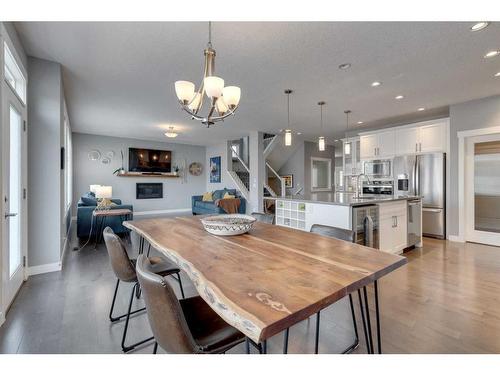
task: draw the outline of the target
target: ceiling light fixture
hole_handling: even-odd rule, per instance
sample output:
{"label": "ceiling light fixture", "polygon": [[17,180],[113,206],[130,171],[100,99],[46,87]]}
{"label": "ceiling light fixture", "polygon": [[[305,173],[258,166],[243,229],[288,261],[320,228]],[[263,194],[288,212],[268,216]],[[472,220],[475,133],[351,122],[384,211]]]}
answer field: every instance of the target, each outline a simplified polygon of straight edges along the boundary
{"label": "ceiling light fixture", "polygon": [[485,28],[489,25],[489,22],[488,22],[482,21],[484,22],[478,22],[471,26],[470,29],[470,30],[474,32],[477,31],[481,30]]}
{"label": "ceiling light fixture", "polygon": [[488,58],[495,57],[499,55],[500,55],[500,50],[492,50],[488,52],[484,55],[484,58]]}
{"label": "ceiling light fixture", "polygon": [[358,121],[357,124],[361,125],[362,123],[363,125],[363,121]]}
{"label": "ceiling light fixture", "polygon": [[493,76],[497,77],[500,77],[500,72],[498,72]]}
{"label": "ceiling light fixture", "polygon": [[381,82],[377,81],[375,81],[371,83],[372,88],[373,87],[377,87],[381,85]]}
{"label": "ceiling light fixture", "polygon": [[[182,109],[194,118],[209,127],[215,123],[223,120],[234,113],[238,107],[241,95],[241,89],[236,86],[224,86],[224,80],[214,75],[215,71],[215,61],[216,51],[212,48],[211,39],[211,22],[209,22],[209,37],[206,49],[204,51],[205,58],[203,79],[199,87],[198,91],[195,92],[195,84],[188,81],[175,81],[175,91]],[[209,109],[207,115],[204,116],[199,114],[203,106],[204,98],[205,93],[209,99]]]}
{"label": "ceiling light fixture", "polygon": [[[323,107],[326,103],[323,101],[319,101],[318,104],[320,107],[320,121],[321,131],[323,131]],[[319,152],[320,151],[325,151],[325,137],[323,136],[319,136],[318,141]]]}
{"label": "ceiling light fixture", "polygon": [[178,133],[174,131],[174,127],[172,126],[171,125],[168,129],[168,131],[164,133],[166,137],[170,138],[174,138],[178,136]]}
{"label": "ceiling light fixture", "polygon": [[342,70],[348,69],[352,66],[351,65],[350,63],[344,63],[338,66],[338,68]]}
{"label": "ceiling light fixture", "polygon": [[291,146],[292,144],[292,133],[290,127],[290,94],[294,91],[290,89],[285,89],[284,92],[287,96],[287,123],[288,129],[285,130],[285,146]]}
{"label": "ceiling light fixture", "polygon": [[396,100],[400,100],[404,98],[404,96],[403,95],[399,95],[395,97]]}
{"label": "ceiling light fixture", "polygon": [[423,111],[426,109],[424,107],[420,107],[419,109],[418,107],[418,111]]}
{"label": "ceiling light fixture", "polygon": [[[351,153],[351,144],[349,141],[349,137],[347,137],[347,139],[345,143],[344,144],[344,154],[346,155],[350,155]],[[344,112],[346,115],[346,133],[347,133],[349,125],[349,115],[351,112],[351,110],[345,110]]]}

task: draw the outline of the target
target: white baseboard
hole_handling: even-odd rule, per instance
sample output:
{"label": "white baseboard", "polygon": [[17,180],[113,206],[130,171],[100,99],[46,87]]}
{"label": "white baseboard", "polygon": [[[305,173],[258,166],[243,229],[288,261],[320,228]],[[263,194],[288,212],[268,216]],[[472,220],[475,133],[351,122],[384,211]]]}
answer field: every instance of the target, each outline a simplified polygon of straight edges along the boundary
{"label": "white baseboard", "polygon": [[36,266],[28,267],[28,272],[27,272],[29,276],[46,273],[52,272],[59,271],[62,269],[62,263],[60,262],[55,262],[57,263],[45,264]]}
{"label": "white baseboard", "polygon": [[182,208],[178,209],[173,209],[159,210],[143,211],[133,212],[133,215],[136,216],[158,215],[164,214],[179,213],[191,212],[193,208]]}
{"label": "white baseboard", "polygon": [[449,235],[448,238],[449,241],[456,242],[464,243],[465,241],[462,237],[454,235]]}

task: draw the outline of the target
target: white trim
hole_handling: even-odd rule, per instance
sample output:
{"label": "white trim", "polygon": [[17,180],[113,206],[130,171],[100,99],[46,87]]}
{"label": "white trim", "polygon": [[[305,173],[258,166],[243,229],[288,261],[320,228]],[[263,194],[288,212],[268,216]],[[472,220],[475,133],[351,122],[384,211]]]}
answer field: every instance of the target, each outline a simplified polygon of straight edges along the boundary
{"label": "white trim", "polygon": [[489,135],[493,134],[500,133],[500,126],[495,126],[497,127],[490,127],[478,129],[469,130],[461,131],[457,132],[458,139],[459,138],[463,138],[467,137],[485,135]]}
{"label": "white trim", "polygon": [[449,235],[448,238],[449,241],[456,242],[464,243],[465,241],[464,239],[459,236],[453,235]]}
{"label": "white trim", "polygon": [[3,312],[0,311],[0,328],[3,324],[4,322],[5,324],[5,318]]}
{"label": "white trim", "polygon": [[[67,232],[64,238],[65,238],[63,246],[63,250],[61,256],[61,263],[63,262],[67,249],[68,249],[71,242],[70,240],[71,234],[71,230],[74,222],[72,218],[71,218],[69,227]],[[64,225],[66,221],[67,220],[64,220]]]}
{"label": "white trim", "polygon": [[29,267],[28,270],[28,275],[31,276],[35,275],[40,274],[58,271],[61,271],[62,267],[62,263],[60,262],[55,262],[57,263],[46,264],[35,266]]}
{"label": "white trim", "polygon": [[182,208],[178,209],[174,209],[158,210],[145,211],[133,212],[133,215],[136,216],[158,215],[163,214],[177,213],[190,212],[192,211],[192,208]]}

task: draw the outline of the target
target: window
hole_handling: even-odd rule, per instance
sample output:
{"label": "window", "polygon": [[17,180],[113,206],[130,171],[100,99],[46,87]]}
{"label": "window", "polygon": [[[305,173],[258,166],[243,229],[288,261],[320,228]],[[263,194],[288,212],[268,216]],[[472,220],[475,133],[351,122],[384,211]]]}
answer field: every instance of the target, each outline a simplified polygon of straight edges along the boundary
{"label": "window", "polygon": [[331,191],[332,186],[331,179],[331,159],[319,158],[311,157],[311,191]]}
{"label": "window", "polygon": [[233,158],[237,158],[237,156],[240,156],[240,144],[238,143],[233,143],[231,146],[232,152],[232,156]]}
{"label": "window", "polygon": [[72,202],[72,137],[71,129],[68,122],[67,118],[65,118],[64,125],[64,150],[65,148],[64,157],[64,180],[65,198],[66,210],[69,209]]}
{"label": "window", "polygon": [[16,94],[24,105],[26,102],[26,80],[13,55],[8,47],[6,42],[4,42],[4,73],[5,79],[8,84]]}

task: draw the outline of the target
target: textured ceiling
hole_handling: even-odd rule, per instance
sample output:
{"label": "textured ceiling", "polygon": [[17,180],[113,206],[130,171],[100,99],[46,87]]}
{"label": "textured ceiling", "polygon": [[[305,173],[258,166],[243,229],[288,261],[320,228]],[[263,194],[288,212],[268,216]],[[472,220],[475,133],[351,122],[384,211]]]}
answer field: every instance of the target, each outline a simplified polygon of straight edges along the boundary
{"label": "textured ceiling", "polygon": [[[114,22],[94,23],[21,22],[15,24],[28,55],[61,63],[70,119],[74,131],[88,133],[158,140],[165,140],[163,133],[167,125],[174,125],[182,134],[174,141],[182,143],[206,144],[247,134],[250,129],[274,132],[286,127],[286,102],[283,88],[294,89],[291,99],[291,126],[309,140],[323,133],[330,141],[346,131],[344,109],[351,108],[353,129],[360,120],[367,126],[398,120],[422,118],[445,112],[448,105],[500,93],[500,78],[492,77],[500,68],[500,57],[485,60],[483,56],[488,50],[500,48],[500,25],[495,23],[480,32],[469,32],[470,23],[446,22],[377,22],[213,23],[213,45],[217,52],[216,73],[229,84],[239,85],[242,90],[241,104],[236,116],[208,130],[190,119],[178,107],[174,90],[174,81],[183,79],[199,83],[202,74],[203,52],[207,39],[207,23],[118,23]],[[320,130],[318,100],[325,100],[324,129]],[[349,70],[339,70],[338,65],[347,62],[353,64]],[[369,83],[376,80],[383,82],[379,88],[372,88]],[[406,96],[402,101],[393,98],[400,94]],[[425,107],[427,111],[417,112],[417,107]]]}

